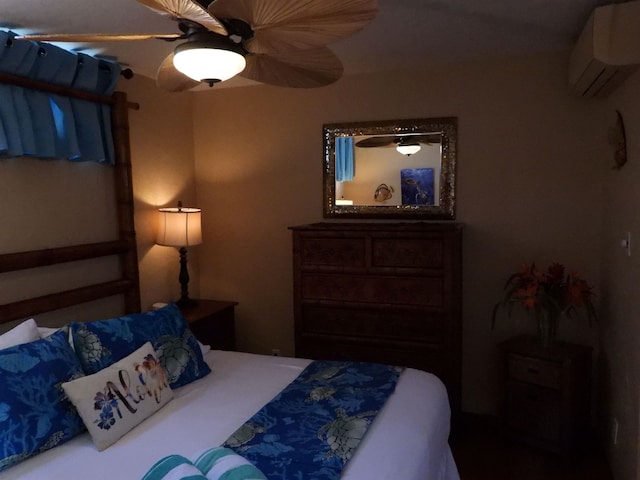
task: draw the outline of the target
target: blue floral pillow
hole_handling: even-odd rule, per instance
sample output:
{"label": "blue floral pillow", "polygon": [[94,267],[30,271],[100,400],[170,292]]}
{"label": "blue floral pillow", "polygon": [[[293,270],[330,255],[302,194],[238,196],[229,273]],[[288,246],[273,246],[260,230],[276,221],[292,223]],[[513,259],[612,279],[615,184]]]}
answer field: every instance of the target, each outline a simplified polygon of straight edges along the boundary
{"label": "blue floral pillow", "polygon": [[84,424],[61,387],[62,383],[84,376],[81,366],[73,350],[68,343],[67,330],[63,329],[44,339],[0,350],[0,444],[3,448],[0,452],[0,471],[42,451],[50,449],[84,431]]}
{"label": "blue floral pillow", "polygon": [[176,305],[171,303],[161,309],[104,320],[82,323],[75,322],[70,325],[75,349],[86,374],[93,374],[109,366],[134,352],[148,341],[152,343],[160,362],[165,369],[171,387],[176,388],[187,384],[210,373],[210,369],[204,360],[197,340],[189,328],[184,318]]}

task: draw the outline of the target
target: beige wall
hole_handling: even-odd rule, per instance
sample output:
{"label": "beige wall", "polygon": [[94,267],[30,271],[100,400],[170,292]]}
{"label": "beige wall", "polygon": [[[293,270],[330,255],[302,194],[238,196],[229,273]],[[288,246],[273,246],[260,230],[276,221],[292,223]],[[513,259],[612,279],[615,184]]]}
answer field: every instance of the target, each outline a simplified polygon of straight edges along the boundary
{"label": "beige wall", "polygon": [[[206,244],[201,247],[201,290],[205,296],[238,300],[238,345],[247,350],[266,353],[275,347],[290,355],[293,351],[291,244],[288,226],[322,220],[322,123],[422,117],[457,116],[459,121],[458,220],[466,224],[464,246],[464,359],[463,400],[465,411],[496,412],[496,343],[530,325],[503,322],[492,332],[490,318],[492,306],[501,296],[504,279],[523,262],[564,262],[597,285],[599,270],[601,195],[601,167],[597,151],[606,139],[598,139],[591,103],[569,97],[565,83],[567,58],[564,54],[473,64],[435,67],[421,72],[402,72],[346,78],[331,87],[307,91],[262,86],[194,94],[195,157],[198,203],[206,210],[205,223]],[[564,337],[590,342],[596,333],[585,325],[563,325]]]}
{"label": "beige wall", "polygon": [[[495,413],[498,394],[496,344],[509,336],[534,329],[524,317],[490,327],[491,307],[500,297],[504,280],[520,263],[534,260],[542,265],[556,260],[583,274],[595,286],[604,314],[596,327],[566,321],[561,328],[561,338],[594,345],[594,358],[604,359],[605,433],[614,415],[620,423],[619,443],[610,451],[617,480],[636,477],[638,427],[638,328],[634,313],[640,311],[633,289],[640,275],[635,256],[624,258],[619,245],[621,233],[638,231],[639,218],[633,206],[640,200],[636,192],[640,82],[637,74],[608,100],[586,100],[569,97],[566,87],[567,54],[552,54],[471,64],[433,66],[427,70],[345,78],[333,86],[317,90],[288,90],[264,86],[215,90],[185,95],[159,93],[150,81],[140,80],[125,84],[131,99],[142,103],[141,111],[131,113],[138,234],[144,302],[159,301],[177,295],[177,266],[169,249],[153,246],[156,206],[172,204],[180,197],[203,208],[204,244],[196,248],[191,258],[193,290],[204,297],[239,301],[237,316],[238,344],[242,350],[264,353],[279,347],[285,355],[293,352],[291,244],[288,226],[322,220],[322,123],[456,115],[459,122],[457,220],[465,224],[464,242],[463,407],[468,412]],[[617,107],[625,115],[631,162],[620,172],[611,171],[612,157],[606,133]]]}
{"label": "beige wall", "polygon": [[[155,245],[158,223],[158,207],[175,206],[180,199],[185,206],[194,206],[196,202],[194,176],[191,94],[171,94],[157,89],[154,82],[144,77],[135,77],[131,80],[122,80],[118,89],[127,92],[129,101],[139,103],[139,111],[130,110],[129,115],[136,230],[139,260],[141,289],[141,303],[143,311],[149,309],[153,303],[177,300],[180,296],[180,288],[178,280],[179,264],[179,254],[176,248]],[[198,247],[193,247],[188,253],[190,277],[189,290],[194,298],[198,293],[199,276],[198,271]]]}
{"label": "beige wall", "polygon": [[[118,225],[115,207],[115,194],[113,186],[113,168],[91,162],[76,162],[43,160],[31,158],[0,159],[0,253],[12,253],[113,240],[118,238]],[[106,257],[7,273],[0,275],[0,305],[92,284],[114,280],[120,277],[120,266],[117,257]],[[121,298],[112,297],[46,314],[36,315],[36,319],[40,325],[60,326],[72,321],[94,319],[121,313],[124,307]],[[0,325],[0,332],[12,327],[19,321]]]}
{"label": "beige wall", "polygon": [[[142,310],[149,309],[152,303],[177,299],[180,293],[178,278],[178,254],[177,249],[155,245],[158,207],[175,205],[179,199],[187,206],[195,203],[191,94],[168,94],[157,89],[154,82],[143,77],[136,77],[130,81],[122,81],[118,89],[127,92],[130,100],[141,105],[140,111],[129,110],[135,205],[135,220],[140,268]],[[118,237],[112,171],[109,167],[92,163],[54,162],[28,159],[0,159],[0,223],[5,226],[0,231],[0,253],[4,253],[110,240]],[[106,258],[28,271],[3,274],[0,278],[0,304],[87,284],[87,277],[96,283],[120,277],[117,259]],[[72,321],[104,318],[122,313],[122,300],[115,298],[62,310],[36,317],[40,324],[62,325]],[[199,283],[197,246],[189,255],[191,276],[190,291],[197,296]]]}
{"label": "beige wall", "polygon": [[[628,162],[621,170],[613,170],[613,147],[609,148],[603,162],[605,166],[602,173],[605,188],[602,261],[602,328],[604,333],[602,341],[605,352],[603,356],[603,374],[607,388],[604,400],[606,416],[604,427],[606,438],[610,439],[611,423],[615,417],[619,423],[618,444],[610,447],[610,456],[615,473],[615,478],[623,480],[640,478],[638,451],[639,437],[638,423],[640,395],[640,323],[638,317],[640,310],[640,297],[637,292],[640,281],[640,75],[638,71],[604,102],[607,110],[599,117],[600,125],[599,130],[604,133],[615,124],[615,109],[619,110],[624,118],[627,142]],[[629,231],[632,235],[632,256],[627,256],[619,244]]]}

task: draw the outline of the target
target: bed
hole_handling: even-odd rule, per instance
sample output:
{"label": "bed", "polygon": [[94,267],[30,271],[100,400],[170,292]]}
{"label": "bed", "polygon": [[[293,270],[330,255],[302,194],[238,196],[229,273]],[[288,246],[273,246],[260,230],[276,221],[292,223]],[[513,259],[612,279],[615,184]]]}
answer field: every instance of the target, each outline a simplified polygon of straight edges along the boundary
{"label": "bed", "polygon": [[[201,448],[221,445],[239,426],[297,376],[310,361],[305,359],[264,356],[246,353],[211,350],[204,357],[211,370],[210,374],[176,390],[174,399],[102,452],[97,450],[87,432],[83,433],[67,442],[11,467],[0,474],[0,479],[40,480],[44,478],[90,478],[97,480],[118,478],[139,479],[157,461],[166,455],[178,454],[190,457]],[[454,480],[459,478],[447,441],[449,430],[449,407],[445,387],[434,375],[408,368],[401,376],[395,391],[371,426],[355,455],[348,463],[341,478],[349,480],[402,478],[409,479]]]}
{"label": "bed", "polygon": [[[139,479],[159,460],[169,455],[177,454],[189,457],[199,450],[220,445],[257,411],[300,375],[312,361],[307,359],[275,357],[214,350],[199,345],[200,358],[210,372],[172,389],[173,398],[125,434],[100,451],[86,431],[0,471],[0,479],[41,480],[46,478]],[[5,330],[29,317],[44,318],[52,312],[62,312],[61,317],[71,308],[82,306],[91,313],[91,305],[116,298],[115,306],[109,300],[107,309],[118,308],[112,315],[133,314],[141,311],[136,243],[133,216],[133,195],[128,129],[128,109],[138,107],[121,93],[106,97],[7,74],[0,72],[0,83],[62,95],[110,106],[115,156],[113,179],[117,214],[116,238],[90,243],[76,243],[35,250],[0,252],[0,274],[10,276],[44,267],[62,270],[67,265],[113,258],[118,266],[116,278],[96,279],[82,272],[84,284],[56,290],[57,282],[51,280],[52,292],[44,293],[0,302],[0,322]],[[451,415],[446,388],[433,374],[407,368],[400,375],[395,389],[379,412],[342,474],[341,478],[354,480],[399,478],[411,479],[455,480],[459,478],[448,442]],[[66,330],[39,328],[40,337],[24,340],[27,350],[43,342],[70,342]],[[6,425],[12,418],[9,410],[0,403],[0,435],[6,435]],[[76,378],[65,379],[65,384],[83,379],[79,370]],[[0,349],[0,355],[15,352],[8,347]],[[71,415],[68,408],[63,415]]]}

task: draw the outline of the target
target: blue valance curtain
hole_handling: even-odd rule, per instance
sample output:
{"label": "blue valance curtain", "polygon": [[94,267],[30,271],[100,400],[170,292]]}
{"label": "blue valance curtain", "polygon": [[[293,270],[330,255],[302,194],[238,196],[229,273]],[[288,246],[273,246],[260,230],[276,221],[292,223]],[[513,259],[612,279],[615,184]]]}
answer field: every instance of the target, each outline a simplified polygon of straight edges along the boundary
{"label": "blue valance curtain", "polygon": [[336,150],[335,171],[336,181],[352,181],[354,176],[354,154],[353,137],[348,137],[338,136],[336,139]]}
{"label": "blue valance curtain", "polygon": [[[72,98],[57,94],[33,90],[18,86],[0,83],[0,155],[6,157],[31,156],[41,158],[52,158],[79,161],[93,161],[109,164],[114,164],[114,149],[111,128],[111,105],[100,104],[87,100]],[[60,86],[86,91],[94,94],[109,96],[115,91],[121,67],[116,63],[95,58],[85,54],[68,51],[47,43],[17,40],[12,32],[0,31],[0,72]]]}

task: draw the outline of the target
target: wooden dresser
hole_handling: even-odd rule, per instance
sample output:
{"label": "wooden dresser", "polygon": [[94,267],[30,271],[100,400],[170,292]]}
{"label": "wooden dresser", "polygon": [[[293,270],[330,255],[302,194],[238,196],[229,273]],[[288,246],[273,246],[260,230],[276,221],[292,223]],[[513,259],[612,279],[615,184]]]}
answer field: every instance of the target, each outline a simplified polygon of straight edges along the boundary
{"label": "wooden dresser", "polygon": [[544,449],[565,455],[573,453],[585,443],[588,437],[590,424],[591,372],[592,367],[591,347],[561,342],[544,349],[537,338],[529,336],[518,336],[501,344],[503,367],[503,418],[507,432],[511,437]]}
{"label": "wooden dresser", "polygon": [[421,223],[321,223],[291,227],[293,234],[295,341],[296,356],[318,359],[336,359],[370,361],[402,365],[435,373],[447,386],[453,412],[460,411],[461,386],[461,224],[450,222],[425,222]]}

